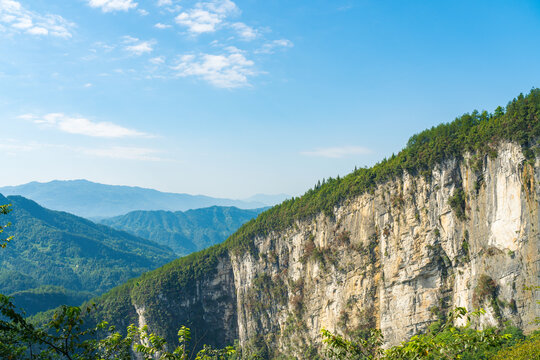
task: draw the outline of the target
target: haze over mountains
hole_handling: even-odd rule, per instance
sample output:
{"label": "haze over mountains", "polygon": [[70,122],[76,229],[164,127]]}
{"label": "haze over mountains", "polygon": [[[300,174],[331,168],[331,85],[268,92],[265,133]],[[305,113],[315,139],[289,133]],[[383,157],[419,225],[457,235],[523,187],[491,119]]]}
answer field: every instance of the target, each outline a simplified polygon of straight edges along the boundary
{"label": "haze over mountains", "polygon": [[122,216],[102,220],[108,227],[65,212],[46,209],[35,202],[21,196],[4,197],[0,193],[0,204],[12,204],[12,211],[4,220],[12,223],[6,230],[6,235],[13,235],[13,240],[0,253],[0,293],[11,295],[17,305],[25,309],[28,315],[64,304],[79,305],[84,301],[147,271],[152,270],[178,257],[222,242],[242,225],[262,212],[265,208],[250,210],[216,206],[182,212],[154,211],[135,211]]}
{"label": "haze over mountains", "polygon": [[55,180],[47,183],[31,182],[24,185],[0,187],[0,193],[7,195],[20,195],[33,200],[41,205],[50,209],[64,211],[80,216],[92,219],[99,219],[121,215],[137,210],[151,210],[182,211],[213,206],[232,206],[242,209],[252,209],[275,205],[289,197],[283,194],[275,195],[269,195],[259,194],[245,200],[240,200],[217,198],[201,195],[194,195],[179,193],[170,193],[138,187],[111,185],[96,183],[86,180],[69,180],[65,181]]}

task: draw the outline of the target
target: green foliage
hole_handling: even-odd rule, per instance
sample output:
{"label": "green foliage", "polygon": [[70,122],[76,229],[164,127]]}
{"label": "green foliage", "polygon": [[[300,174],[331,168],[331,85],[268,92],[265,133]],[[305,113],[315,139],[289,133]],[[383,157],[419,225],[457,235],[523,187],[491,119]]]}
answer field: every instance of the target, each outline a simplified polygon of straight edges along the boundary
{"label": "green foliage", "polygon": [[378,359],[383,353],[381,347],[383,343],[383,338],[380,330],[370,330],[368,334],[363,338],[360,338],[354,341],[348,340],[338,335],[334,335],[325,329],[321,329],[321,333],[326,349],[327,356],[331,359],[365,360]]}
{"label": "green foliage", "polygon": [[448,200],[449,204],[455,213],[456,217],[461,220],[466,220],[465,208],[466,204],[466,196],[462,187],[458,186],[454,191],[453,195]]}
{"label": "green foliage", "polygon": [[[28,315],[56,307],[62,304],[79,305],[84,301],[147,271],[166,263],[174,258],[170,249],[144,239],[94,223],[67,213],[48,210],[29,200],[19,196],[4,197],[0,195],[0,204],[13,203],[14,210],[4,217],[12,223],[5,231],[17,240],[11,240],[11,244],[0,252],[0,292],[12,295],[17,306],[23,307]],[[7,213],[9,209],[5,205],[1,213]]]}
{"label": "green foliage", "polygon": [[77,291],[65,289],[63,286],[44,285],[39,287],[17,292],[10,294],[13,302],[20,308],[24,309],[26,314],[30,316],[38,312],[44,311],[55,308],[62,304],[81,304],[93,296],[95,295],[87,291]]}
{"label": "green foliage", "polygon": [[280,277],[276,276],[273,278],[264,272],[263,274],[257,274],[253,280],[252,285],[246,297],[248,302],[244,305],[251,311],[254,311],[260,313],[264,310],[267,309],[275,302],[282,305],[287,304],[288,296],[287,286]]}
{"label": "green foliage", "polygon": [[493,356],[490,360],[505,360],[509,359],[516,360],[540,360],[540,333],[536,332],[527,339],[519,342],[515,345],[511,347],[502,349]]}
{"label": "green foliage", "polygon": [[[5,205],[0,205],[0,214],[7,214],[12,210],[9,208],[12,204],[7,204]],[[13,237],[14,236],[9,236],[5,238],[0,238],[0,246],[1,248],[5,248],[7,244]],[[11,225],[11,223],[7,223],[6,225],[0,225],[0,234],[2,234],[5,228]]]}
{"label": "green foliage", "polygon": [[[465,114],[452,122],[442,124],[412,136],[404,149],[397,154],[369,168],[359,168],[343,178],[330,178],[320,183],[300,197],[289,199],[265,212],[255,219],[248,222],[229,238],[227,246],[232,247],[238,252],[253,251],[250,241],[256,237],[279,231],[293,225],[296,221],[313,217],[322,212],[333,218],[334,208],[349,198],[374,190],[377,185],[402,175],[405,171],[415,175],[423,175],[429,178],[435,166],[448,159],[462,159],[466,152],[476,153],[479,158],[487,155],[496,156],[495,149],[500,141],[510,141],[522,146],[524,153],[530,153],[529,148],[536,146],[535,142],[540,136],[540,89],[534,89],[526,96],[520,95],[508,104],[505,111],[498,111],[494,114],[474,111],[470,114]],[[464,194],[459,193],[456,199],[456,208],[459,213],[458,217],[463,219],[465,215]],[[396,205],[402,200],[397,199]]]}
{"label": "green foliage", "polygon": [[239,209],[235,207],[226,207],[215,206],[206,208],[184,211],[171,212],[167,211],[136,211],[120,216],[99,220],[103,224],[170,247],[178,255],[183,256],[193,252],[201,250],[222,242],[243,224],[253,218],[268,208],[252,209]]}
{"label": "green foliage", "polygon": [[[182,309],[189,313],[180,313],[179,309],[171,310],[171,301],[180,294],[187,299],[196,298],[194,294],[203,282],[209,279],[217,270],[217,264],[231,256],[237,256],[239,261],[250,254],[259,257],[253,241],[258,237],[274,234],[293,226],[297,221],[311,219],[323,213],[332,218],[335,207],[360,194],[372,192],[378,185],[401,176],[406,172],[431,178],[431,171],[443,161],[454,159],[461,161],[467,151],[480,157],[496,156],[496,149],[499,142],[508,141],[521,145],[524,153],[536,146],[535,142],[540,136],[540,89],[534,89],[526,96],[521,95],[508,104],[505,109],[500,109],[494,114],[474,112],[464,115],[449,123],[442,124],[412,136],[404,149],[370,168],[359,168],[343,178],[331,178],[320,183],[300,197],[292,198],[266,211],[243,225],[223,243],[179,259],[130,281],[95,300],[97,305],[96,320],[105,319],[116,324],[126,321],[134,321],[137,315],[131,304],[135,303],[146,306],[146,316],[160,326],[167,340],[172,341],[172,330],[177,324],[184,323],[191,326],[194,338],[200,339],[208,329],[207,339],[211,337],[223,339],[224,333],[207,323],[208,317],[217,315],[207,311],[213,304],[201,305],[202,300]],[[376,256],[377,242],[371,241],[368,251]],[[402,197],[394,200],[397,207],[406,199]],[[320,257],[315,246],[311,251],[311,256]],[[388,236],[391,229],[383,229],[383,235]],[[167,306],[159,306],[164,304],[162,297],[168,298]],[[434,229],[435,236],[440,236],[440,229]],[[457,201],[460,208],[464,201]],[[189,324],[182,319],[189,319]]]}
{"label": "green foliage", "polygon": [[[519,341],[523,338],[522,333],[514,327],[501,330],[490,328],[482,330],[476,330],[471,327],[471,319],[485,313],[481,310],[470,314],[463,308],[457,308],[448,315],[445,323],[441,326],[432,327],[428,332],[413,336],[410,340],[386,350],[381,350],[382,336],[380,332],[372,331],[369,336],[363,339],[347,340],[340,336],[332,334],[322,329],[323,340],[329,357],[333,359],[367,359],[396,360],[452,360],[456,359],[469,360],[490,359],[496,353],[507,354],[510,352],[500,349],[518,344],[510,348],[516,352],[525,351],[534,356],[529,359],[537,359],[540,350],[532,348],[537,344],[534,337],[523,343]],[[453,322],[464,317],[466,321],[465,327],[456,327]],[[511,357],[495,357],[502,359]],[[523,349],[518,347],[523,344]]]}
{"label": "green foliage", "polygon": [[[168,351],[166,339],[148,331],[148,327],[144,326],[140,328],[133,325],[128,325],[126,337],[116,331],[114,326],[108,327],[107,322],[101,322],[94,328],[84,330],[83,315],[81,308],[77,307],[62,306],[55,313],[51,320],[42,327],[38,327],[28,322],[17,310],[8,297],[0,294],[0,357],[4,359],[32,360],[36,359],[45,360],[55,359],[100,360],[131,360],[132,351],[145,360],[222,360],[231,359],[235,353],[234,347],[229,346],[222,349],[215,349],[206,345],[194,357],[190,357],[189,346],[191,339],[191,333],[189,328],[182,326],[178,332],[178,346],[172,352]],[[101,337],[102,332],[107,335]],[[87,313],[92,309],[88,308]]]}
{"label": "green foliage", "polygon": [[483,300],[487,299],[492,301],[496,299],[497,295],[498,288],[494,280],[486,274],[482,274],[479,278],[478,283],[473,292],[473,302],[475,306],[479,306]]}

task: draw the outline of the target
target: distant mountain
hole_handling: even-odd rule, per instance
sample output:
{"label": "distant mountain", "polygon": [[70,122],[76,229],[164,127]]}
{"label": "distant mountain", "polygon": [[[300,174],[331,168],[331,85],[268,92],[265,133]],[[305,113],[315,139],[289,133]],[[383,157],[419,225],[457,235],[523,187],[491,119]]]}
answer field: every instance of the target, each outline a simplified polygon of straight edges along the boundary
{"label": "distant mountain", "polygon": [[213,206],[233,206],[244,209],[252,209],[276,204],[273,202],[236,200],[210,197],[201,195],[195,195],[161,192],[156,190],[137,187],[110,185],[96,183],[85,180],[74,180],[62,181],[57,180],[46,183],[32,182],[24,185],[1,187],[0,192],[5,195],[20,195],[33,200],[50,209],[64,211],[88,218],[96,219],[121,215],[136,210],[155,210],[182,211]]}
{"label": "distant mountain", "polygon": [[255,217],[267,208],[247,210],[234,207],[224,207],[215,206],[206,208],[191,210],[185,212],[155,211],[136,211],[120,216],[100,220],[101,223],[117,229],[126,231],[138,236],[149,239],[172,248],[179,255],[185,255],[222,242],[242,225]]}
{"label": "distant mountain", "polygon": [[5,249],[0,249],[0,293],[14,295],[16,304],[21,304],[29,314],[55,307],[66,302],[71,305],[79,305],[82,301],[106,291],[113,287],[145,272],[156,268],[174,259],[175,255],[170,248],[125,232],[116,230],[67,213],[49,210],[26,198],[19,196],[0,196],[0,204],[12,204],[13,211],[0,219],[2,223],[9,221],[13,224],[7,228],[5,234],[15,236]]}

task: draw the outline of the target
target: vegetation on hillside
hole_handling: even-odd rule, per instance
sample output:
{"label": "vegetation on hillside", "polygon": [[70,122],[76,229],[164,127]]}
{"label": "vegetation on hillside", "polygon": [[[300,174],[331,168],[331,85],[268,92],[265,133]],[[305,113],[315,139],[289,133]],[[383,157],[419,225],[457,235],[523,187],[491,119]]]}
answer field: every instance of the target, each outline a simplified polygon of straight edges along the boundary
{"label": "vegetation on hillside", "polygon": [[[380,331],[373,330],[365,334],[365,336],[353,339],[347,339],[339,335],[333,334],[324,329],[321,331],[327,357],[336,360],[370,360],[374,359],[387,360],[453,360],[457,359],[468,360],[506,359],[532,360],[540,358],[540,333],[534,333],[527,338],[520,329],[510,326],[502,329],[498,329],[489,327],[481,330],[474,329],[471,325],[472,320],[485,312],[481,310],[469,313],[463,308],[457,308],[448,315],[446,322],[442,326],[438,323],[433,324],[427,332],[414,336],[409,340],[385,350],[381,348],[383,338]],[[459,327],[454,325],[457,319],[466,319],[466,325]]]}
{"label": "vegetation on hillside", "polygon": [[[453,122],[437,126],[411,137],[406,147],[399,153],[369,168],[358,169],[343,178],[330,179],[317,185],[301,197],[288,200],[268,210],[244,225],[224,243],[176,260],[157,270],[150,272],[119,287],[95,300],[98,307],[98,317],[114,323],[119,319],[135,319],[136,315],[130,302],[147,305],[148,317],[160,322],[163,332],[175,328],[179,317],[173,312],[166,312],[155,309],[164,290],[172,294],[190,292],[196,280],[212,276],[216,270],[216,264],[231,253],[238,254],[254,251],[253,240],[257,237],[280,231],[292,226],[296,221],[316,216],[322,212],[332,217],[334,207],[354,196],[374,190],[377,185],[402,175],[404,171],[430,178],[432,170],[441,162],[452,159],[462,159],[466,152],[472,152],[479,156],[496,156],[497,145],[503,141],[512,141],[522,146],[524,153],[529,159],[540,151],[535,140],[540,137],[540,89],[534,89],[526,96],[521,95],[508,104],[506,108],[499,108],[492,114],[475,112],[459,117]],[[192,318],[204,318],[204,308],[192,308]],[[461,198],[456,198],[455,205],[458,209],[462,205]]]}
{"label": "vegetation on hillside", "polygon": [[211,206],[211,207],[185,211],[172,212],[168,211],[136,211],[120,216],[99,220],[103,224],[167,246],[174,250],[176,254],[184,256],[193,252],[202,250],[210,246],[223,242],[243,224],[254,218],[267,208],[253,209],[241,209],[234,207]]}
{"label": "vegetation on hillside", "polygon": [[80,307],[61,306],[55,313],[51,320],[42,326],[36,326],[26,320],[13,304],[8,297],[0,294],[0,358],[8,360],[56,360],[131,360],[134,355],[145,360],[221,360],[232,359],[236,352],[232,346],[221,349],[216,349],[206,345],[199,351],[192,354],[191,337],[190,329],[182,326],[178,332],[178,346],[170,352],[167,347],[167,342],[161,337],[148,331],[148,326],[139,327],[132,325],[127,326],[126,335],[119,333],[114,326],[110,326],[105,322],[100,322],[95,328],[86,329],[83,318],[84,314]]}
{"label": "vegetation on hillside", "polygon": [[449,123],[444,123],[412,136],[403,150],[389,158],[384,160],[370,168],[360,168],[344,177],[331,178],[318,184],[301,197],[290,199],[272,208],[246,224],[230,237],[229,244],[240,249],[249,249],[251,241],[254,237],[279,231],[292,225],[296,221],[312,217],[322,212],[331,217],[335,207],[347,199],[374,190],[377,185],[401,175],[405,172],[430,178],[432,170],[440,163],[450,159],[462,160],[465,153],[475,153],[478,157],[488,156],[495,157],[497,146],[502,140],[520,144],[527,159],[531,159],[540,152],[537,141],[540,136],[540,89],[534,89],[526,96],[521,94],[504,108],[498,107],[493,114],[475,111],[469,114],[465,114]]}
{"label": "vegetation on hillside", "polygon": [[[254,238],[285,229],[298,220],[310,218],[322,212],[332,217],[334,207],[354,196],[371,191],[379,184],[407,172],[429,178],[434,167],[441,162],[454,158],[461,160],[467,151],[482,156],[495,156],[498,143],[502,141],[511,141],[521,145],[527,158],[531,159],[539,153],[536,141],[540,135],[540,90],[534,88],[528,96],[521,96],[509,103],[506,109],[499,108],[492,114],[475,112],[465,115],[448,124],[443,124],[411,137],[405,149],[396,155],[370,168],[359,169],[343,178],[330,179],[316,186],[302,197],[289,200],[267,211],[243,226],[224,243],[174,261],[159,269],[146,274],[110,291],[96,300],[96,307],[91,316],[97,320],[109,320],[114,323],[132,320],[134,315],[133,302],[147,306],[149,317],[154,317],[164,328],[179,327],[170,309],[157,309],[163,288],[175,294],[183,294],[196,288],[195,283],[214,273],[219,260],[232,252],[236,254],[251,250]],[[325,341],[333,349],[327,358],[350,359],[367,359],[383,355],[387,360],[402,359],[448,359],[452,358],[473,359],[485,359],[489,356],[495,356],[539,358],[536,334],[526,340],[516,328],[503,331],[495,329],[475,330],[470,327],[455,327],[452,321],[446,326],[435,328],[383,353],[378,346],[380,339],[374,330],[368,338],[348,339],[329,333],[323,333]],[[25,340],[37,338],[24,325],[22,330],[18,326],[27,323],[17,312],[7,298],[1,298],[0,308],[5,319],[0,321],[0,330],[5,339],[16,339],[19,353],[25,355],[28,351]],[[61,334],[70,333],[81,319],[78,314],[82,311],[77,308],[61,308],[53,323],[49,322],[49,328],[41,331],[58,330]],[[140,345],[158,348],[165,341],[162,334],[147,335],[150,343]],[[115,329],[110,330],[112,344],[123,344],[123,339],[130,339],[129,327],[127,335],[117,334]],[[146,330],[131,328],[134,336],[144,337],[141,332]],[[460,194],[456,194],[455,208],[461,207]],[[194,319],[204,318],[195,316],[201,309],[193,308]],[[19,330],[23,331],[23,338],[13,337]],[[463,310],[457,309],[457,315],[465,316]],[[370,347],[366,353],[365,341],[369,341]],[[81,338],[73,340],[77,345]],[[40,343],[47,349],[48,343]],[[51,347],[50,353],[57,351]]]}
{"label": "vegetation on hillside", "polygon": [[175,258],[171,250],[166,247],[102,225],[97,225],[87,220],[67,213],[48,210],[30,200],[17,196],[4,197],[0,195],[0,204],[13,204],[13,211],[4,218],[12,223],[3,233],[15,238],[0,253],[0,293],[14,295],[14,302],[25,309],[28,315],[64,304],[79,305],[84,301],[147,271],[158,267]]}

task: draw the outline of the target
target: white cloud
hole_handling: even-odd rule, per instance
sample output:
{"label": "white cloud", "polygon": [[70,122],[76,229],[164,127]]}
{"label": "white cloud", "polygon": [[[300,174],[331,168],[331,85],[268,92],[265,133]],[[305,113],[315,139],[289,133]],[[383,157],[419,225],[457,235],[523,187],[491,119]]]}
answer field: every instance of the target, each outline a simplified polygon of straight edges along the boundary
{"label": "white cloud", "polygon": [[28,29],[27,33],[34,35],[48,35],[48,31],[46,28],[40,27],[30,27],[32,28]]}
{"label": "white cloud", "polygon": [[263,45],[260,49],[255,52],[258,53],[270,54],[274,52],[276,48],[290,48],[294,46],[294,45],[291,40],[285,39],[277,39],[279,40],[274,40],[270,42]]}
{"label": "white cloud", "polygon": [[84,84],[85,89],[86,88],[89,88],[93,86],[93,84],[91,83],[88,83]]}
{"label": "white cloud", "polygon": [[161,6],[172,5],[172,0],[158,0],[157,5],[157,6]]}
{"label": "white cloud", "polygon": [[87,155],[110,158],[115,159],[130,160],[151,161],[166,161],[166,159],[161,158],[157,155],[160,151],[153,149],[148,148],[132,147],[115,146],[107,148],[83,148],[79,150]]}
{"label": "white cloud", "polygon": [[97,8],[101,8],[102,12],[123,11],[127,11],[130,9],[137,7],[138,4],[133,2],[132,0],[87,0],[90,7]]}
{"label": "white cloud", "polygon": [[331,158],[341,158],[353,155],[363,155],[371,153],[371,150],[367,148],[358,146],[346,146],[342,147],[337,147],[323,148],[312,151],[307,151],[301,152],[302,155],[318,157]]}
{"label": "white cloud", "polygon": [[196,34],[215,32],[217,28],[228,16],[239,13],[239,10],[235,3],[229,0],[214,0],[207,2],[200,2],[195,5],[195,7],[179,14],[175,19],[178,24],[187,27],[189,32]]}
{"label": "white cloud", "polygon": [[208,54],[192,55],[185,55],[180,58],[178,64],[172,68],[177,72],[177,76],[184,77],[192,76],[204,79],[216,87],[225,88],[232,88],[249,86],[248,77],[257,74],[253,69],[254,65],[253,61],[249,60],[240,52],[234,52],[229,54],[215,55]]}
{"label": "white cloud", "polygon": [[170,25],[160,23],[156,23],[154,26],[155,28],[162,29],[170,28],[172,26]]}
{"label": "white cloud", "polygon": [[139,39],[138,38],[127,35],[126,35],[122,37],[122,42],[125,43],[133,43],[139,41]]}
{"label": "white cloud", "polygon": [[165,61],[165,57],[163,56],[159,56],[157,57],[151,58],[149,61],[153,64],[158,65],[163,64]]}
{"label": "white cloud", "polygon": [[52,127],[64,132],[72,134],[84,135],[93,137],[110,138],[137,137],[150,137],[148,134],[124,127],[108,122],[95,122],[82,117],[75,117],[66,115],[62,113],[50,113],[40,117],[30,114],[21,115],[19,118],[33,121],[34,123]]}
{"label": "white cloud", "polygon": [[62,16],[51,14],[42,15],[38,13],[28,10],[22,6],[20,2],[12,0],[0,0],[0,31],[4,32],[23,33],[39,36],[46,36],[48,35],[57,37],[68,38],[72,36],[71,31],[75,24],[66,20]]}
{"label": "white cloud", "polygon": [[131,43],[131,44],[124,47],[125,50],[133,54],[134,55],[139,56],[143,54],[152,52],[155,41],[139,41],[139,40],[135,38],[127,37],[130,39],[124,42]]}
{"label": "white cloud", "polygon": [[142,16],[146,16],[150,14],[149,13],[147,10],[142,9],[138,9],[138,13]]}
{"label": "white cloud", "polygon": [[232,24],[231,25],[232,28],[237,31],[241,38],[245,40],[251,40],[255,39],[258,35],[258,31],[249,26],[241,22],[237,22]]}

